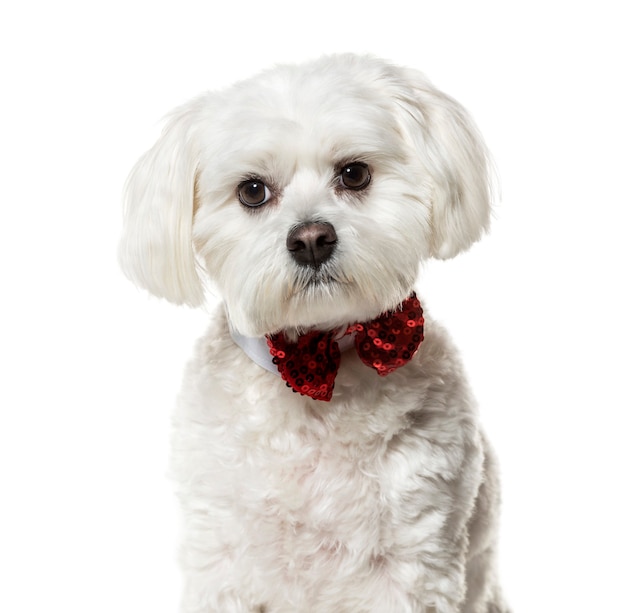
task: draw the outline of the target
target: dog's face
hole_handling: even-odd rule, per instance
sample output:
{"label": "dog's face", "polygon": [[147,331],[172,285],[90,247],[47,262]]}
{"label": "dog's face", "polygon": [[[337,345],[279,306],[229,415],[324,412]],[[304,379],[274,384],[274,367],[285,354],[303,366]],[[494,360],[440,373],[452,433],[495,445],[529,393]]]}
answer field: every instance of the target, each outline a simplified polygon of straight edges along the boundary
{"label": "dog's face", "polygon": [[370,58],[340,55],[297,67],[280,67],[221,92],[200,97],[175,112],[158,143],[138,163],[129,179],[125,231],[121,247],[122,263],[128,275],[140,285],[175,302],[201,303],[203,274],[222,292],[232,326],[243,335],[260,336],[282,329],[332,328],[348,323],[370,319],[400,303],[409,294],[417,276],[419,263],[429,256],[450,257],[476,240],[489,222],[489,192],[486,157],[481,140],[462,107],[433,88],[420,74]]}

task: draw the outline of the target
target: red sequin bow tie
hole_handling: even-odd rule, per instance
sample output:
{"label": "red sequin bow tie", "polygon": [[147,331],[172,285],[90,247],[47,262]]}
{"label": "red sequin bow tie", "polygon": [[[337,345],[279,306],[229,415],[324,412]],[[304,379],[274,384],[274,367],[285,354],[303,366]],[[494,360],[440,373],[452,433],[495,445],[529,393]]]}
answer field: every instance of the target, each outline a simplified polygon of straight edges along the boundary
{"label": "red sequin bow tie", "polygon": [[[282,332],[267,337],[267,341],[273,361],[282,377],[293,391],[318,400],[330,401],[341,357],[341,351],[335,338],[336,331],[324,332],[312,331],[298,338],[297,342],[288,342]],[[345,333],[354,335],[354,342],[357,353],[364,364],[375,369],[379,375],[386,376],[412,359],[423,339],[424,318],[422,309],[418,298],[413,294],[397,310],[388,312],[369,322],[352,326]]]}

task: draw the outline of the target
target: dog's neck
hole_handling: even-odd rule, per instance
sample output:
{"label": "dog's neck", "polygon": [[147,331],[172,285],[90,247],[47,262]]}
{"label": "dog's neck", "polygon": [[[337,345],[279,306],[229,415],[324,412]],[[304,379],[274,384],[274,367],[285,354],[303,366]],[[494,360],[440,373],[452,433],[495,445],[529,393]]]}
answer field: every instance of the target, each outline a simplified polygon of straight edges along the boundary
{"label": "dog's neck", "polygon": [[413,292],[398,308],[388,311],[371,321],[332,331],[322,331],[312,330],[294,340],[281,331],[263,338],[252,338],[241,336],[231,329],[233,340],[256,363],[270,372],[278,373],[293,391],[317,400],[330,401],[343,350],[354,346],[360,359],[365,365],[374,369],[381,376],[386,376],[411,360],[423,339],[424,316],[420,303]]}

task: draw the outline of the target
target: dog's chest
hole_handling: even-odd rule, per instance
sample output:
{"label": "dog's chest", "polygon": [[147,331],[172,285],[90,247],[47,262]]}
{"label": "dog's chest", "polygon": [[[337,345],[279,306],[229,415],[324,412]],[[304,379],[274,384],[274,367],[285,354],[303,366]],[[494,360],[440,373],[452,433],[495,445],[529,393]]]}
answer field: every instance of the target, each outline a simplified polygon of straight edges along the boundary
{"label": "dog's chest", "polygon": [[[427,549],[445,525],[452,494],[463,468],[468,442],[459,421],[464,411],[455,391],[463,387],[453,378],[444,383],[443,372],[431,373],[427,341],[417,359],[384,379],[364,367],[357,359],[344,355],[332,402],[324,404],[290,392],[281,379],[252,363],[240,349],[224,341],[205,339],[199,346],[198,358],[190,364],[180,399],[175,425],[173,461],[183,505],[188,516],[188,541],[214,575],[221,572],[237,577],[238,589],[253,592],[275,585],[282,599],[286,593],[293,602],[306,593],[305,602],[312,602],[331,585],[351,585],[359,595],[373,580],[393,584],[403,594],[424,575],[415,565],[424,542]],[[234,570],[225,569],[223,560],[231,560]],[[399,576],[407,585],[399,587]],[[329,606],[319,610],[338,610]]]}
{"label": "dog's chest", "polygon": [[318,428],[312,428],[290,435],[284,433],[276,438],[270,446],[257,448],[254,453],[255,465],[250,477],[263,484],[264,504],[273,514],[294,525],[303,523],[318,529],[335,526],[345,520],[351,527],[370,520],[380,507],[380,481],[384,463],[377,456],[377,444],[373,442],[366,444],[343,440],[334,432],[320,433]]}
{"label": "dog's chest", "polygon": [[286,576],[299,575],[304,569],[319,576],[347,573],[356,552],[362,560],[360,564],[385,552],[387,544],[392,543],[391,529],[393,512],[384,491],[384,473],[388,468],[380,442],[371,440],[367,443],[343,440],[334,432],[324,432],[320,424],[294,432],[281,432],[247,453],[248,459],[245,470],[236,477],[243,486],[231,501],[248,535],[248,547],[261,557],[268,556],[267,564],[280,563]]}
{"label": "dog's chest", "polygon": [[[332,532],[348,538],[363,526],[370,532],[387,523],[389,513],[397,502],[420,485],[416,483],[417,473],[432,474],[442,468],[432,465],[431,441],[423,435],[408,416],[419,411],[428,402],[427,381],[411,372],[414,366],[407,366],[386,380],[366,369],[356,357],[344,356],[333,402],[325,403],[303,398],[288,391],[280,378],[254,365],[237,347],[225,343],[216,348],[210,345],[200,355],[220,355],[220,361],[201,359],[190,370],[179,413],[183,420],[177,436],[186,467],[180,467],[188,477],[190,471],[202,481],[204,491],[214,507],[228,509],[244,523],[263,524],[263,528],[294,533],[308,530],[319,535]],[[220,363],[230,366],[220,372]]]}

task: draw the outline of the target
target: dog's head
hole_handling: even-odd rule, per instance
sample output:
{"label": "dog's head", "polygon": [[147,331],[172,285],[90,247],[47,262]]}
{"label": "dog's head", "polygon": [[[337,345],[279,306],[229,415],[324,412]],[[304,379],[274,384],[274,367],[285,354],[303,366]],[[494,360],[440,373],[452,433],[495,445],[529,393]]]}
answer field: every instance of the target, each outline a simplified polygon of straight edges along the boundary
{"label": "dog's head", "polygon": [[428,257],[449,258],[476,241],[489,224],[490,198],[487,156],[480,136],[461,105],[434,88],[421,74],[371,58],[348,55],[328,57],[305,65],[279,67],[220,92],[203,95],[173,113],[158,142],[139,161],[128,179],[124,232],[120,249],[121,264],[129,278],[153,293],[176,303],[202,304],[206,277],[216,284],[225,301],[232,326],[243,335],[260,336],[282,329],[333,328],[347,323],[370,319],[400,303],[411,292],[421,261]]}

